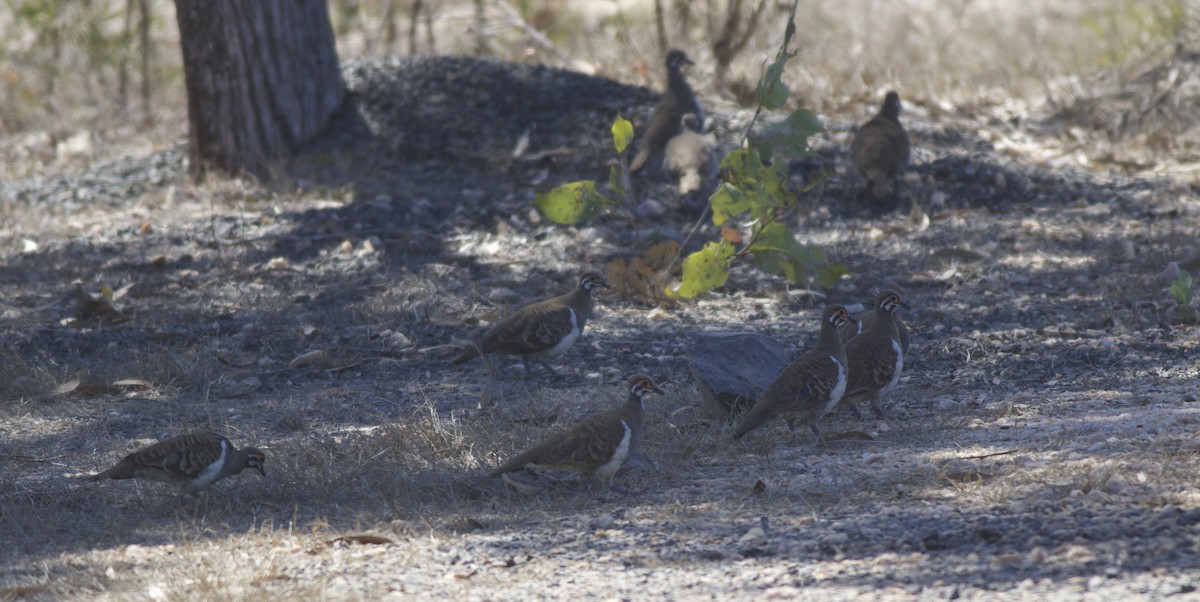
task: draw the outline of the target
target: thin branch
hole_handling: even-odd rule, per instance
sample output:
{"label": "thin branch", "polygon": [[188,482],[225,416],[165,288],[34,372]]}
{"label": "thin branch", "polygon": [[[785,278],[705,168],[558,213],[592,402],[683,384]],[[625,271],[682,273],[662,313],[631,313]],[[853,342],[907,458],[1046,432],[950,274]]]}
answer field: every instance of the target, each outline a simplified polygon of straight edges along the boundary
{"label": "thin branch", "polygon": [[746,28],[741,37],[732,47],[730,51],[731,59],[740,54],[757,29],[757,24],[767,4],[766,0],[761,0],[748,20]]}
{"label": "thin branch", "polygon": [[520,30],[538,45],[552,52],[565,64],[571,64],[571,59],[567,54],[551,41],[521,18],[518,12],[506,0],[500,0],[496,4],[504,14],[508,21],[509,25],[514,27]]}

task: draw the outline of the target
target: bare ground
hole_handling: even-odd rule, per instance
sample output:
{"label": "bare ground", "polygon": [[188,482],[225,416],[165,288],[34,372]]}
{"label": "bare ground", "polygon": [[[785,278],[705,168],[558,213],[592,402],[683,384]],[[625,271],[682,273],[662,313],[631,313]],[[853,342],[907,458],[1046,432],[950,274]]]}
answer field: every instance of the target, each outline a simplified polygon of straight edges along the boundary
{"label": "bare ground", "polygon": [[[604,297],[584,339],[559,364],[563,380],[527,379],[508,360],[450,368],[448,359],[500,309],[566,289],[575,272],[633,252],[628,224],[603,221],[580,228],[553,227],[529,210],[533,191],[581,177],[604,179],[613,112],[646,118],[652,95],[560,72],[448,59],[444,62],[362,63],[349,68],[358,101],[270,187],[234,181],[187,184],[180,148],[136,156],[75,173],[4,184],[0,363],[0,598],[263,599],[801,598],[1192,598],[1200,581],[1200,494],[1199,327],[1185,321],[1168,294],[1167,262],[1200,272],[1200,205],[1192,185],[1163,176],[1117,175],[1075,168],[1074,149],[1030,122],[1007,119],[1000,108],[957,114],[911,102],[905,118],[919,152],[903,186],[901,211],[862,216],[845,205],[844,148],[851,125],[870,111],[830,116],[819,156],[793,165],[798,182],[822,166],[840,174],[808,197],[793,221],[802,240],[818,244],[852,272],[831,291],[808,292],[740,265],[727,287],[666,312],[614,296]],[[707,415],[687,374],[686,332],[749,329],[807,348],[825,300],[860,304],[885,280],[909,291],[915,356],[883,422],[826,417],[827,445],[794,445],[780,423],[733,443],[727,426]],[[486,469],[555,427],[620,402],[624,377],[637,370],[664,380],[669,393],[651,404],[644,462],[621,477],[627,496],[568,481],[519,490],[481,476]],[[248,474],[222,481],[208,496],[182,503],[156,484],[81,482],[137,445],[193,428],[212,428],[268,451],[267,479]],[[404,94],[425,95],[446,72],[471,80],[467,90],[505,90],[475,111],[429,105],[416,121]],[[116,304],[125,316],[77,320],[68,293],[77,278],[91,291],[126,288]],[[641,225],[641,238],[681,238],[697,213],[674,209]],[[748,116],[731,110],[715,115],[723,140],[732,140]],[[537,121],[526,158],[510,158],[516,139],[546,111]],[[648,196],[673,205],[667,182],[640,182]],[[906,212],[915,200],[930,220]]]}

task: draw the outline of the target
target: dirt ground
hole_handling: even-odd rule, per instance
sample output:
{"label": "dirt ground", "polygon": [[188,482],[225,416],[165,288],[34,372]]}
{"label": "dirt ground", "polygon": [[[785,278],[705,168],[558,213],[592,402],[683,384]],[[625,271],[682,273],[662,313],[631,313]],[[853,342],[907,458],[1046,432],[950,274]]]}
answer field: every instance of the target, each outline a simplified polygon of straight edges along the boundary
{"label": "dirt ground", "polygon": [[[513,359],[450,366],[449,359],[504,310],[569,289],[576,273],[633,253],[634,232],[626,221],[602,220],[575,228],[550,225],[529,205],[535,191],[578,178],[607,179],[610,120],[617,110],[643,124],[655,99],[652,92],[557,70],[457,59],[361,61],[346,67],[355,102],[269,186],[228,179],[189,184],[181,145],[72,171],[0,184],[6,221],[0,266],[0,599],[791,599],[1200,599],[1200,405],[1200,330],[1170,298],[1171,263],[1200,277],[1200,204],[1194,182],[1150,170],[1125,174],[1083,159],[1079,137],[1049,130],[1049,115],[1011,115],[999,105],[961,112],[911,101],[903,118],[916,147],[895,211],[879,214],[848,204],[847,147],[852,128],[874,110],[828,115],[816,156],[791,164],[798,184],[823,167],[836,175],[805,197],[791,221],[802,241],[819,245],[851,272],[830,291],[808,290],[739,264],[726,287],[671,309],[602,294],[585,336],[557,363],[563,379],[526,378]],[[688,332],[747,331],[769,334],[801,352],[814,343],[819,310],[826,301],[862,305],[884,281],[908,292],[914,355],[882,422],[838,412],[822,421],[828,443],[795,445],[780,422],[732,442],[730,426],[708,415],[688,374]],[[635,371],[655,376],[668,393],[649,402],[643,461],[620,477],[626,495],[567,480],[517,489],[482,475],[510,455],[563,424],[622,402],[624,380]],[[183,502],[159,484],[82,481],[139,445],[200,427],[267,450],[266,479],[247,472]],[[699,212],[675,200],[665,177],[639,178],[640,192],[666,210],[633,226],[642,240],[683,239]],[[76,280],[91,294],[115,290],[117,314],[80,319],[70,293]],[[732,146],[750,113],[726,107],[712,111],[719,139]],[[530,149],[517,159],[511,150],[527,131]],[[447,80],[461,83],[453,96],[437,94]],[[692,244],[717,236],[705,226]]]}

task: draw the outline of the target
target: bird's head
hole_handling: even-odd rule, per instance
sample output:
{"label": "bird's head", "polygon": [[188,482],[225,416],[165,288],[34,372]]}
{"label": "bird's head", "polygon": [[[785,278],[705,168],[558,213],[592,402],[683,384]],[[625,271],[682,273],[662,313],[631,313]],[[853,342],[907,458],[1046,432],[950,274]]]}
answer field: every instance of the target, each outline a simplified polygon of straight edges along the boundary
{"label": "bird's head", "polygon": [[664,391],[656,385],[651,378],[643,374],[639,374],[632,377],[629,381],[629,389],[630,395],[640,399],[649,392],[655,392],[664,395]]}
{"label": "bird's head", "polygon": [[580,275],[578,286],[584,290],[590,292],[597,287],[612,288],[603,275],[595,271],[585,271]]}
{"label": "bird's head", "polygon": [[876,298],[876,307],[885,312],[890,313],[894,312],[896,308],[901,307],[905,309],[911,309],[910,305],[904,301],[899,292],[892,289],[885,289],[880,291]]}
{"label": "bird's head", "polygon": [[900,99],[896,91],[890,91],[886,93],[884,101],[880,111],[882,115],[889,117],[897,120],[902,111],[902,107]]}
{"label": "bird's head", "polygon": [[825,307],[823,314],[823,320],[838,329],[852,321],[848,311],[844,306],[836,304],[832,304]]}
{"label": "bird's head", "polygon": [[262,451],[256,448],[247,448],[244,450],[247,459],[246,466],[257,470],[261,476],[266,477],[264,468],[265,455]]}
{"label": "bird's head", "polygon": [[689,58],[685,52],[677,49],[673,49],[666,54],[666,65],[669,70],[677,70],[689,65],[694,65],[694,62]]}

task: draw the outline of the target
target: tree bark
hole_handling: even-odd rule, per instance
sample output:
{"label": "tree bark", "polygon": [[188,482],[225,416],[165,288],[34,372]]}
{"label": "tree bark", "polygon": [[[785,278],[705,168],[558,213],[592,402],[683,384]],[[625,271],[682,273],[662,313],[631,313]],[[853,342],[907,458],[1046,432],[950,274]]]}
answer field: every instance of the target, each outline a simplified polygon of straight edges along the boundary
{"label": "tree bark", "polygon": [[314,135],[341,105],[345,91],[325,0],[175,0],[178,24],[181,37],[188,102],[190,171],[197,178],[214,169],[263,177],[269,176],[271,162],[287,155]]}

